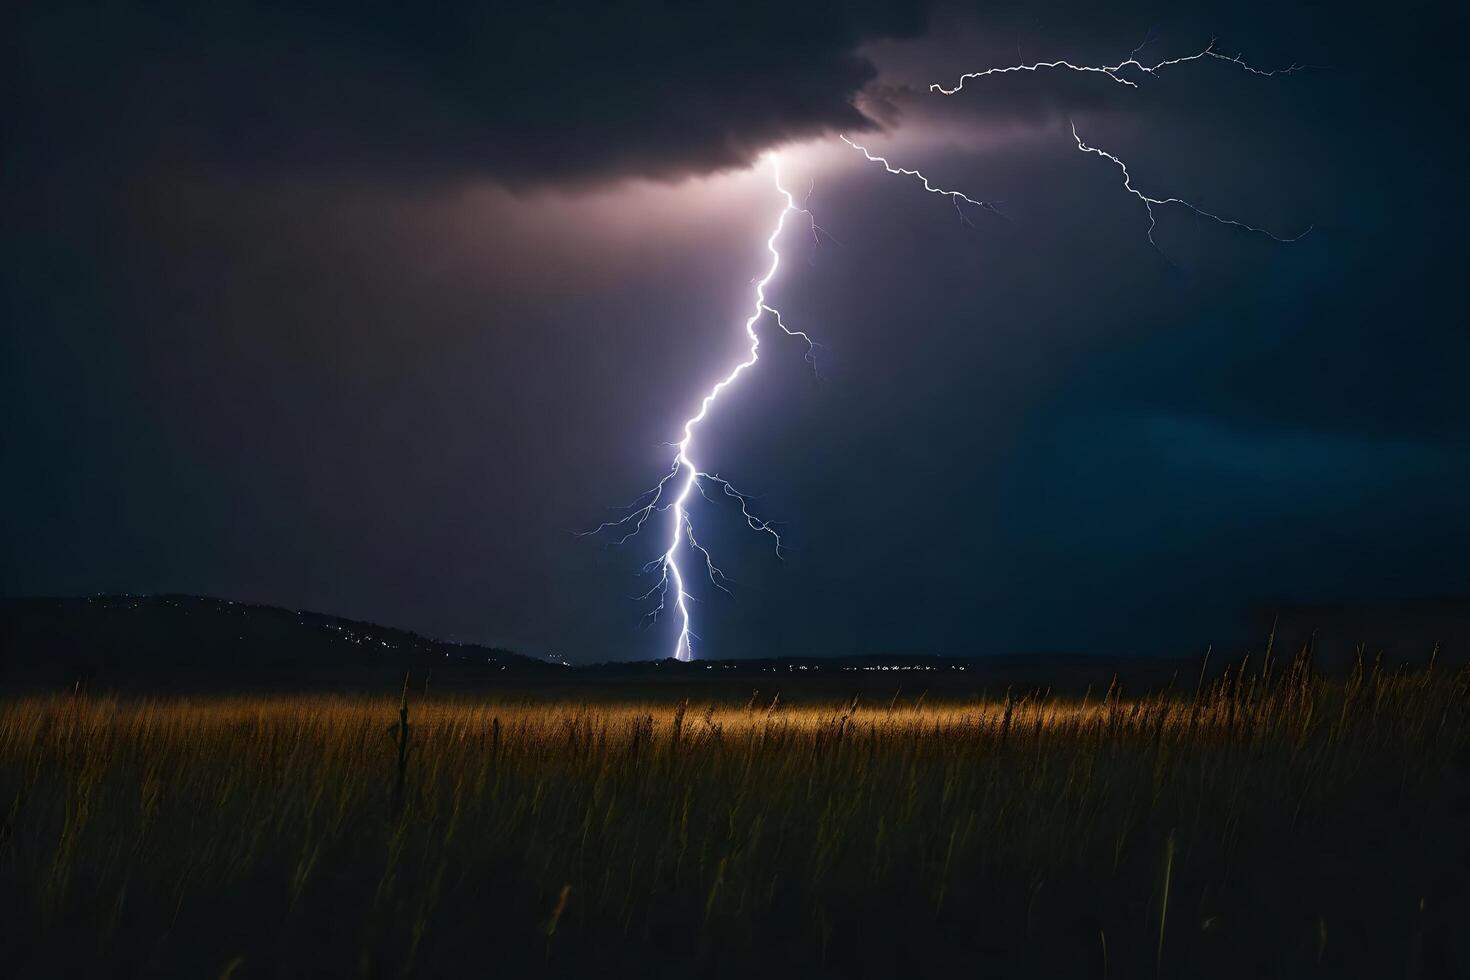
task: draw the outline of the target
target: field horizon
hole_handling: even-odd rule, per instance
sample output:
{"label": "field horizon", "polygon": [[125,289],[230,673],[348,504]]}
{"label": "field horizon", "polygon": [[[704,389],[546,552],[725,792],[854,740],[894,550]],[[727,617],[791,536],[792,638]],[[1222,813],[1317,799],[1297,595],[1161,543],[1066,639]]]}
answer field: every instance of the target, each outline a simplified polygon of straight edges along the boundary
{"label": "field horizon", "polygon": [[1470,673],[1433,664],[1411,672],[1364,660],[1342,679],[1323,676],[1302,656],[1241,663],[1142,698],[1113,687],[1076,697],[1000,691],[985,697],[893,688],[889,698],[750,693],[747,697],[582,699],[554,689],[474,696],[405,688],[396,698],[355,694],[10,697],[0,710],[1,915],[17,926],[12,975],[428,976],[533,975],[679,976],[798,975],[888,976],[965,968],[1028,976],[1456,976],[1469,968],[1464,828],[1470,805]]}
{"label": "field horizon", "polygon": [[1250,617],[1250,641],[1221,647],[1202,641],[1191,651],[1156,654],[1060,651],[843,654],[829,650],[788,657],[700,657],[685,663],[666,658],[577,662],[529,655],[500,647],[440,640],[404,629],[328,614],[201,596],[160,594],[0,599],[0,692],[39,694],[79,690],[127,694],[346,691],[362,694],[393,692],[410,673],[420,689],[486,695],[513,689],[541,695],[560,686],[570,698],[638,697],[657,691],[668,698],[745,698],[751,689],[791,688],[804,696],[887,695],[896,687],[954,697],[1001,695],[1006,689],[1080,695],[1119,683],[1133,696],[1220,677],[1243,662],[1306,653],[1321,674],[1344,678],[1364,659],[1389,668],[1423,669],[1431,660],[1450,670],[1470,663],[1470,600],[1451,598],[1365,605],[1264,607]]}

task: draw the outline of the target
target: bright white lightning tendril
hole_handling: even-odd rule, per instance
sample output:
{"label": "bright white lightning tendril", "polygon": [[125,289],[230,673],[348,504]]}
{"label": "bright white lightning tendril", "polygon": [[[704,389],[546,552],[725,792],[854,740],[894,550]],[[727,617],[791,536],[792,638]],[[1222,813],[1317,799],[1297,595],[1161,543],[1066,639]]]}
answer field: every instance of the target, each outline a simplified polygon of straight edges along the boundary
{"label": "bright white lightning tendril", "polygon": [[[1145,65],[1137,59],[1138,53],[1151,42],[1147,39],[1130,53],[1128,58],[1114,65],[1080,65],[1064,60],[997,67],[962,75],[955,86],[947,88],[933,83],[929,90],[948,96],[961,92],[967,81],[991,76],[1051,69],[1061,69],[1074,72],[1101,74],[1124,86],[1138,88],[1137,84],[1122,74],[1125,69],[1132,68],[1155,78],[1161,69],[1209,58],[1231,63],[1250,73],[1266,77],[1291,74],[1314,66],[1298,63],[1280,69],[1264,70],[1248,64],[1239,54],[1228,55],[1216,50],[1214,39],[1198,53]],[[1178,206],[1223,225],[1262,235],[1280,243],[1296,242],[1311,232],[1312,225],[1294,237],[1284,238],[1264,229],[1219,215],[1178,197],[1157,198],[1149,196],[1132,186],[1132,177],[1125,163],[1116,155],[1085,143],[1078,133],[1075,124],[1071,123],[1071,130],[1078,149],[1085,153],[1095,154],[1113,163],[1122,171],[1125,190],[1144,204],[1149,223],[1146,235],[1150,244],[1157,248],[1153,235],[1156,225],[1155,206]],[[926,178],[916,172],[893,167],[881,158],[876,158],[846,138],[841,137],[871,160],[879,161],[891,173],[919,176],[928,191],[956,195],[958,199],[971,200],[960,193],[933,189]]]}
{"label": "bright white lightning tendril", "polygon": [[1086,144],[1078,134],[1074,122],[1070,129],[1080,151],[1098,155],[1112,162],[1122,171],[1124,188],[1143,203],[1149,219],[1147,234],[1148,242],[1158,248],[1153,236],[1156,223],[1153,206],[1173,205],[1185,208],[1200,216],[1210,219],[1220,224],[1259,234],[1283,244],[1297,241],[1306,236],[1313,229],[1310,225],[1298,235],[1288,238],[1280,237],[1266,230],[1207,211],[1185,200],[1173,197],[1160,199],[1148,196],[1133,187],[1127,166],[1116,155]]}
{"label": "bright white lightning tendril", "polygon": [[880,164],[890,174],[914,177],[919,180],[926,192],[951,198],[962,221],[971,223],[959,205],[963,202],[998,215],[999,211],[994,203],[974,199],[959,191],[945,189],[933,185],[926,176],[918,171],[893,166],[884,157],[873,154],[865,147],[855,142],[844,135],[838,135],[842,141],[862,154],[868,161]]}
{"label": "bright white lightning tendril", "polygon": [[930,85],[930,91],[949,96],[961,92],[968,80],[1021,72],[1035,72],[1045,69],[1062,69],[1075,72],[1101,74],[1124,86],[1138,88],[1137,84],[1122,74],[1125,69],[1132,68],[1153,77],[1162,69],[1208,58],[1232,63],[1250,73],[1267,77],[1291,74],[1314,66],[1296,63],[1284,68],[1265,70],[1249,65],[1239,54],[1228,55],[1216,50],[1213,38],[1204,49],[1194,54],[1146,65],[1137,60],[1137,54],[1150,42],[1146,41],[1131,52],[1129,57],[1115,65],[1099,66],[1079,65],[1063,60],[998,67],[964,74],[953,87],[947,88],[937,83]]}
{"label": "bright white lightning tendril", "polygon": [[[782,538],[773,523],[755,515],[750,508],[750,498],[717,473],[702,470],[693,459],[694,431],[707,416],[721,393],[759,360],[760,338],[755,325],[768,313],[784,333],[806,343],[806,360],[814,366],[815,344],[805,332],[788,328],[778,310],[767,303],[765,291],[779,269],[781,256],[776,244],[792,211],[812,215],[799,205],[781,182],[778,157],[771,153],[770,160],[776,187],[785,203],[765,244],[771,259],[764,275],[754,283],[754,307],[744,326],[749,342],[748,354],[706,392],[696,413],[684,422],[682,440],[672,446],[676,451],[669,473],[625,509],[630,512],[618,520],[606,522],[584,534],[593,535],[610,530],[623,530],[618,545],[637,535],[654,514],[672,510],[670,534],[665,552],[644,566],[645,572],[658,574],[658,581],[638,599],[660,598],[657,605],[648,615],[653,621],[672,604],[681,624],[672,655],[681,662],[691,659],[693,638],[689,605],[693,600],[686,587],[686,573],[679,563],[680,549],[686,545],[701,556],[707,577],[715,587],[727,592],[728,577],[715,563],[709,551],[696,538],[688,506],[694,492],[715,503],[709,488],[716,487],[723,496],[735,501],[748,528],[771,537],[777,557],[782,555]],[[813,235],[820,230],[813,219]]]}

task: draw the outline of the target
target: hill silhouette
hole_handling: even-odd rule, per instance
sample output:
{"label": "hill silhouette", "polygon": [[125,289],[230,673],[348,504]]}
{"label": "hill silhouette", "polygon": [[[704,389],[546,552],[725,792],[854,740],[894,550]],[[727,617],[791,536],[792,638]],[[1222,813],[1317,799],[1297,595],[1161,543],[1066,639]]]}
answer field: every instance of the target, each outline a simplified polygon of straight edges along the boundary
{"label": "hill silhouette", "polygon": [[459,685],[482,684],[507,673],[550,672],[560,669],[546,662],[496,648],[436,641],[407,631],[317,613],[183,595],[133,596],[106,595],[75,598],[29,598],[0,600],[0,687],[68,690],[78,683],[91,690],[181,691],[301,689],[390,689],[409,671],[417,678]]}

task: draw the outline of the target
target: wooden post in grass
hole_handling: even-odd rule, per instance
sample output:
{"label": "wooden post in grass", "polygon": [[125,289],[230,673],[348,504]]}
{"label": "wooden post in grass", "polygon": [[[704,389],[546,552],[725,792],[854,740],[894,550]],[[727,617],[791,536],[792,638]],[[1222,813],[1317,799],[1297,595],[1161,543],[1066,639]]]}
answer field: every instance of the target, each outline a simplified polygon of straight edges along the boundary
{"label": "wooden post in grass", "polygon": [[409,749],[408,695],[411,672],[405,674],[396,736],[397,758],[397,771],[393,802],[393,814],[395,818],[401,815],[405,788]]}

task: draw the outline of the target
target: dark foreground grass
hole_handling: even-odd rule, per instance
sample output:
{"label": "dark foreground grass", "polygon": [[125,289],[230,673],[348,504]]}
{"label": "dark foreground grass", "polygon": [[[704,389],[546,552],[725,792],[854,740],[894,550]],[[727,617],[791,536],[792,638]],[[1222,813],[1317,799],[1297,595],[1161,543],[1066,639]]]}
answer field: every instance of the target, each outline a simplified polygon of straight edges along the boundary
{"label": "dark foreground grass", "polygon": [[1470,792],[1466,675],[1359,673],[1330,683],[1297,667],[1230,675],[1192,696],[950,704],[670,705],[435,699],[412,704],[400,797],[397,701],[323,697],[155,701],[70,698],[13,700],[0,706],[0,914],[7,933],[4,976],[588,976],[1423,977],[1470,977]]}

